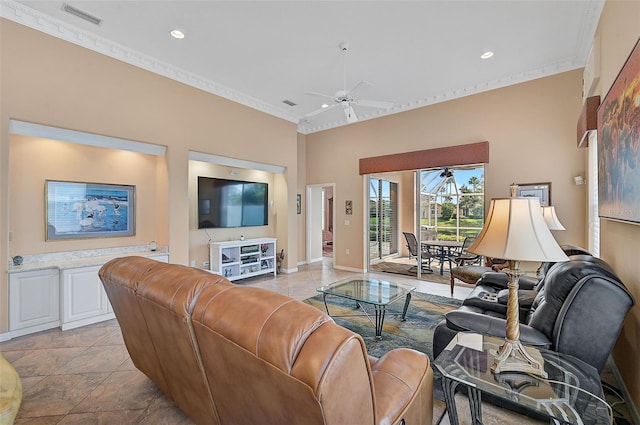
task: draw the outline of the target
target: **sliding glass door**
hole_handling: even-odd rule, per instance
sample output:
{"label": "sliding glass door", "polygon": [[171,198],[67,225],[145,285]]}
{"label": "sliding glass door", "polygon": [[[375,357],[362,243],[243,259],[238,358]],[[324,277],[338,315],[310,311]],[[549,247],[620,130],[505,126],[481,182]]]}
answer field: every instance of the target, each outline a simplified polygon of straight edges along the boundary
{"label": "sliding glass door", "polygon": [[372,261],[379,260],[391,255],[397,254],[398,250],[397,242],[398,240],[398,185],[397,183],[373,177],[369,177],[369,256]]}
{"label": "sliding glass door", "polygon": [[466,236],[477,235],[483,227],[484,221],[484,165],[479,165],[442,168],[431,170],[423,170],[419,171],[420,191],[420,222],[421,240],[444,240],[463,241]]}

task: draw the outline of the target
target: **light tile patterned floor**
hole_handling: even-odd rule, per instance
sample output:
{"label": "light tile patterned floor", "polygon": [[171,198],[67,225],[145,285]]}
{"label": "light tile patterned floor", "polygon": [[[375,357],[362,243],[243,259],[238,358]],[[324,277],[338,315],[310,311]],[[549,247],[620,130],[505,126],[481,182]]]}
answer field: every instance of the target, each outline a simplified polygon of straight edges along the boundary
{"label": "light tile patterned floor", "polygon": [[[33,425],[118,424],[188,425],[193,423],[163,395],[151,381],[134,367],[125,348],[117,322],[113,320],[64,332],[56,329],[16,338],[0,344],[0,351],[13,365],[21,377],[23,388],[23,400],[16,423]],[[297,299],[305,299],[317,294],[316,287],[356,274],[333,269],[331,258],[325,258],[323,262],[303,267],[296,273],[250,279],[240,283],[264,288],[288,295]],[[483,408],[484,424],[533,424],[539,422],[486,404]],[[413,284],[419,292],[451,296],[447,278],[442,279],[446,284],[419,281],[402,276],[369,274],[370,276]],[[465,396],[458,396],[458,408],[461,424],[470,424],[468,405]],[[470,287],[456,287],[454,297],[462,299],[469,293]],[[444,409],[443,402],[435,400],[434,421]],[[449,419],[445,417],[442,423],[447,424]]]}

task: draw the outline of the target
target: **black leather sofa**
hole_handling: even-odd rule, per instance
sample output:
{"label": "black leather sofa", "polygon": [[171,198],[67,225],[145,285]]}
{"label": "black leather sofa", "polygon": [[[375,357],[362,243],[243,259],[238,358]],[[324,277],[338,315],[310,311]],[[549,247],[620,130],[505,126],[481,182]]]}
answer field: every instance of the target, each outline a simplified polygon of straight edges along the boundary
{"label": "black leather sofa", "polygon": [[[601,372],[621,330],[624,320],[634,301],[631,295],[607,263],[600,259],[587,255],[571,255],[568,262],[545,265],[542,275],[529,293],[521,292],[520,296],[524,307],[521,311],[520,339],[522,343],[571,355],[591,365]],[[447,313],[444,320],[437,325],[434,334],[434,356],[438,355],[459,331],[469,331],[504,338],[506,327],[506,302],[500,303],[499,286],[494,286],[492,290],[496,297],[492,299],[467,299],[459,309]],[[491,287],[483,278],[477,284],[485,289]],[[472,295],[477,296],[481,290],[477,288]],[[506,275],[499,278],[506,283]],[[527,306],[527,299],[531,299]]]}

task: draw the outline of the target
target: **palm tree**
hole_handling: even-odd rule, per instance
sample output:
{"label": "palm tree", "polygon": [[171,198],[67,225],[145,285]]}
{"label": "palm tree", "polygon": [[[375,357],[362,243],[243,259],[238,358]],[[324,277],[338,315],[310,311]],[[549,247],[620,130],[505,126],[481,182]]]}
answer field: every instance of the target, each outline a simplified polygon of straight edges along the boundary
{"label": "palm tree", "polygon": [[474,176],[469,179],[468,183],[472,186],[474,194],[476,192],[478,192],[478,190],[477,190],[479,186],[482,186],[482,181],[476,177]]}

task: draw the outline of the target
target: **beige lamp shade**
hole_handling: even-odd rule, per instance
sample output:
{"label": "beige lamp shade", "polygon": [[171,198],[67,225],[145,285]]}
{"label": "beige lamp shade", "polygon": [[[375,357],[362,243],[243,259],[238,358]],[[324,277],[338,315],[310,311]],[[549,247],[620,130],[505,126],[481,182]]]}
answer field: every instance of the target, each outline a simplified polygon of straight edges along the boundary
{"label": "beige lamp shade", "polygon": [[542,209],[537,198],[512,197],[514,198],[492,199],[484,227],[473,244],[469,247],[469,251],[486,257],[501,258],[520,261],[539,261],[552,262],[567,261],[568,258],[553,237],[542,214]]}
{"label": "beige lamp shade", "polygon": [[566,230],[565,228],[559,220],[556,214],[554,206],[544,206],[542,208],[543,216],[547,224],[547,225],[550,230]]}

